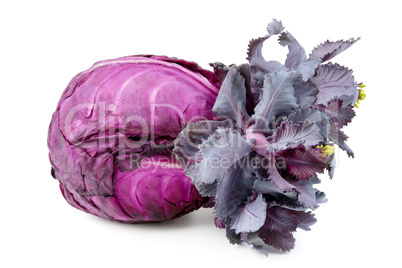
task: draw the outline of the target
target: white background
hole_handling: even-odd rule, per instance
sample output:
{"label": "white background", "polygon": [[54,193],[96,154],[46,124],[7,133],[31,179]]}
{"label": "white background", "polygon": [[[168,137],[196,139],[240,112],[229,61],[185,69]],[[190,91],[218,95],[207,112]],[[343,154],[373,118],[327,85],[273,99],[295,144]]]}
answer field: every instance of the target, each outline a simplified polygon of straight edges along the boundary
{"label": "white background", "polygon": [[[372,267],[400,267],[401,228],[399,221],[401,217],[400,194],[402,188],[400,135],[399,131],[401,99],[401,15],[395,1],[243,1],[184,1],[2,1],[0,5],[1,153],[0,267],[156,267],[333,267],[373,265]],[[179,219],[159,224],[144,224],[128,225],[106,221],[76,210],[67,204],[60,193],[57,182],[51,178],[46,141],[48,125],[61,93],[74,75],[90,67],[95,61],[128,55],[145,53],[168,55],[195,61],[207,69],[209,62],[220,61],[228,64],[245,62],[248,40],[264,35],[266,26],[273,18],[279,19],[308,51],[322,41],[361,36],[362,40],[333,60],[354,69],[355,79],[367,84],[367,97],[346,132],[350,137],[349,144],[355,152],[355,159],[347,159],[345,152],[337,152],[339,165],[334,179],[330,181],[326,175],[321,176],[324,183],[318,187],[327,193],[329,201],[316,211],[318,221],[309,232],[297,231],[295,250],[285,254],[272,250],[268,259],[242,246],[229,245],[224,230],[215,228],[211,209],[203,209]],[[263,51],[266,58],[285,58],[285,50],[279,50],[280,56],[276,54],[276,41],[270,40]]]}

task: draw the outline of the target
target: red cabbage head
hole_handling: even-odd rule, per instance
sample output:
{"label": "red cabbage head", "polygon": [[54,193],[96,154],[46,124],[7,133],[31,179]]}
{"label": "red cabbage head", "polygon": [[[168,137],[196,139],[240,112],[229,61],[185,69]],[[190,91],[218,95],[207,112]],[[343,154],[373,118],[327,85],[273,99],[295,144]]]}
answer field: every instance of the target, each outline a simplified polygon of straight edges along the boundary
{"label": "red cabbage head", "polygon": [[200,67],[192,62],[162,56],[140,55],[97,62],[89,69],[75,76],[64,91],[51,120],[48,136],[49,155],[52,168],[52,176],[60,182],[60,187],[64,197],[70,205],[85,212],[107,219],[132,223],[136,222],[159,221],[175,218],[199,208],[206,201],[191,183],[191,179],[185,175],[180,164],[172,154],[173,142],[182,129],[190,122],[215,119],[211,110],[218,94],[219,82],[213,73]]}

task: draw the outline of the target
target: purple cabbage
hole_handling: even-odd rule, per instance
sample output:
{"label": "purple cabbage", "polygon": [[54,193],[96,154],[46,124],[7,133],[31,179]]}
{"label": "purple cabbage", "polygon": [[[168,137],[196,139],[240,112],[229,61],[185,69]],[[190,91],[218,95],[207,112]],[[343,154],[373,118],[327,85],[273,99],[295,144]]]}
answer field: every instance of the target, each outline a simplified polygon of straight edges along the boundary
{"label": "purple cabbage", "polygon": [[161,56],[141,55],[97,62],[89,69],[75,76],[64,91],[54,114],[49,128],[48,139],[49,156],[52,167],[52,176],[59,181],[61,190],[68,203],[78,209],[106,219],[132,223],[136,222],[159,221],[175,218],[199,208],[208,199],[201,196],[191,181],[184,173],[180,163],[172,156],[173,142],[179,133],[187,124],[201,120],[211,120],[216,117],[211,111],[218,93],[220,82],[212,72],[200,68],[197,64],[178,59]]}
{"label": "purple cabbage", "polygon": [[[317,176],[327,170],[332,179],[335,167],[334,148],[336,144],[350,156],[354,156],[353,152],[346,143],[347,136],[340,130],[351,121],[355,114],[353,110],[357,103],[365,97],[362,84],[355,82],[351,69],[327,61],[353,45],[358,39],[333,42],[328,41],[314,48],[308,58],[304,50],[292,35],[285,30],[280,21],[275,20],[268,25],[266,36],[250,41],[248,52],[248,64],[226,66],[221,63],[211,64],[222,83],[220,91],[212,110],[218,117],[215,121],[207,120],[189,124],[180,134],[175,142],[174,153],[199,191],[204,196],[213,198],[215,202],[214,212],[216,227],[226,228],[227,237],[232,244],[243,244],[266,255],[263,245],[257,245],[249,240],[249,234],[259,236],[265,244],[283,251],[290,251],[294,246],[295,240],[292,234],[297,228],[308,230],[316,220],[311,212],[326,200],[325,194],[313,187],[320,182]],[[280,45],[288,47],[289,52],[284,65],[275,61],[266,61],[261,53],[264,41],[278,34]]]}

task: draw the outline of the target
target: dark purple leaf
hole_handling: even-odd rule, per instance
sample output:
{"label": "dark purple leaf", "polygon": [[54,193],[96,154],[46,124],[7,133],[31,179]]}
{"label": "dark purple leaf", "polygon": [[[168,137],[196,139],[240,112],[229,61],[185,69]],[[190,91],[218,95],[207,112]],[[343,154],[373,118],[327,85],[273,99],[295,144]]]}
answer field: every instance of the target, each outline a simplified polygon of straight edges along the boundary
{"label": "dark purple leaf", "polygon": [[264,223],[266,217],[267,205],[262,196],[262,194],[259,194],[256,199],[251,201],[247,201],[244,207],[240,209],[237,213],[232,216],[232,221],[231,228],[234,229],[236,233],[247,232],[254,232],[260,229]]}
{"label": "dark purple leaf", "polygon": [[306,126],[313,123],[317,125],[320,129],[320,133],[322,137],[323,137],[325,141],[328,137],[329,127],[330,123],[325,113],[310,107],[306,107],[297,110],[293,112],[288,116],[288,120],[297,125],[298,124],[302,124]]}
{"label": "dark purple leaf", "polygon": [[307,59],[304,49],[297,41],[289,32],[282,32],[281,36],[279,38],[279,43],[283,46],[287,46],[289,50],[286,61],[285,62],[285,66],[288,68],[297,68],[300,64],[301,62],[305,62]]}
{"label": "dark purple leaf", "polygon": [[267,150],[268,152],[272,152],[295,148],[302,145],[307,147],[317,145],[323,141],[324,139],[321,133],[321,129],[317,124],[308,122],[304,124],[295,124],[290,121],[283,121],[274,134],[272,142],[268,145]]}
{"label": "dark purple leaf", "polygon": [[321,104],[326,106],[330,101],[338,98],[344,96],[352,96],[357,91],[356,86],[354,79],[352,75],[352,71],[344,67],[334,64],[329,63],[325,65],[320,65],[317,70],[316,75],[311,78],[311,80],[316,86],[318,90],[316,104]]}
{"label": "dark purple leaf", "polygon": [[327,170],[328,168],[329,177],[332,179],[334,176],[336,164],[336,161],[335,154],[333,154],[329,157],[328,162]]}
{"label": "dark purple leaf", "polygon": [[272,182],[268,180],[256,179],[253,185],[253,190],[259,193],[266,194],[268,194],[279,200],[283,198],[283,197],[287,197],[289,199],[297,201],[297,193],[294,191],[285,192],[281,190]]}
{"label": "dark purple leaf", "polygon": [[268,169],[269,181],[273,183],[278,189],[284,192],[288,192],[293,190],[295,187],[282,177],[278,170],[276,166],[275,158],[272,155],[269,160],[270,160],[269,168]]}
{"label": "dark purple leaf", "polygon": [[292,150],[288,150],[281,153],[281,157],[283,157],[286,163],[287,168],[292,175],[296,176],[297,179],[305,180],[309,179],[311,175],[316,175],[316,173],[323,173],[325,168],[327,167],[327,162],[328,156],[323,156],[321,153],[321,149],[317,148],[307,150],[303,148],[299,148]]}
{"label": "dark purple leaf", "polygon": [[273,21],[268,24],[267,29],[268,33],[272,36],[273,35],[277,35],[281,33],[284,29],[282,22],[275,19],[273,19]]}
{"label": "dark purple leaf", "polygon": [[266,220],[263,228],[268,228],[273,231],[283,233],[288,233],[296,231],[297,228],[299,223],[298,218],[297,216],[292,213],[291,212],[291,211],[284,208],[278,207],[272,207],[268,209],[267,208],[266,216]]}
{"label": "dark purple leaf", "polygon": [[306,209],[307,208],[297,202],[292,203],[288,202],[287,203],[275,201],[271,201],[268,203],[268,207],[272,207],[277,206],[288,209],[294,211],[305,211]]}
{"label": "dark purple leaf", "polygon": [[346,144],[346,139],[347,141],[348,137],[343,131],[342,132],[336,124],[332,124],[330,128],[329,139],[331,141],[338,145],[341,149],[347,152],[348,156],[354,158],[354,154],[350,147]]}
{"label": "dark purple leaf", "polygon": [[222,63],[218,62],[208,64],[212,67],[213,67],[215,76],[217,77],[221,84],[223,82],[231,66],[232,65],[227,66]]}
{"label": "dark purple leaf", "polygon": [[246,247],[247,247],[262,254],[267,257],[268,255],[267,251],[265,250],[264,249],[262,245],[256,245],[248,240],[248,233],[246,232],[242,233],[241,234],[241,239]]}
{"label": "dark purple leaf", "polygon": [[320,64],[322,62],[319,60],[311,60],[309,61],[305,61],[300,63],[297,69],[301,72],[302,76],[303,81],[307,81],[315,74],[316,70]]}
{"label": "dark purple leaf", "polygon": [[[239,72],[244,79],[245,79],[246,95],[246,110],[249,115],[253,114],[254,108],[256,104],[258,101],[258,95],[259,93],[255,88],[251,87],[251,74],[250,65],[248,64],[242,64],[238,66],[236,66],[236,67]],[[230,69],[230,68],[235,65],[231,65],[227,66],[222,63],[217,62],[209,64],[214,68],[215,77],[216,76],[222,84],[223,80],[227,77],[226,76]]]}
{"label": "dark purple leaf", "polygon": [[275,70],[284,70],[287,68],[280,63],[275,61],[271,61],[267,62],[263,57],[261,51],[262,51],[263,43],[270,37],[274,35],[278,35],[283,29],[282,22],[274,20],[268,24],[267,30],[269,34],[265,36],[256,39],[252,39],[249,43],[247,57],[247,59],[250,63],[250,67],[254,68],[263,72],[267,73],[271,72]]}
{"label": "dark purple leaf", "polygon": [[216,227],[222,229],[226,228],[225,220],[215,218],[214,221]]}
{"label": "dark purple leaf", "polygon": [[246,110],[249,115],[252,115],[255,107],[258,102],[259,94],[259,90],[256,89],[258,88],[252,87],[251,78],[251,72],[250,65],[248,64],[242,64],[237,67],[237,68],[240,74],[244,77],[245,81],[246,93]]}
{"label": "dark purple leaf", "polygon": [[320,60],[324,62],[331,59],[337,55],[344,51],[351,46],[361,38],[356,39],[352,38],[346,41],[340,40],[341,41],[332,42],[327,40],[327,41],[319,45],[315,48],[313,50],[309,56],[309,61],[312,60]]}
{"label": "dark purple leaf", "polygon": [[338,98],[342,101],[342,107],[344,108],[352,106],[358,101],[359,95],[359,91],[356,89],[353,93],[352,95],[344,95]]}
{"label": "dark purple leaf", "polygon": [[295,239],[291,233],[281,233],[276,231],[272,231],[272,230],[268,228],[262,227],[259,232],[259,236],[264,242],[266,244],[275,248],[279,250],[285,251],[289,251],[294,248],[295,243]]}
{"label": "dark purple leaf", "polygon": [[[325,196],[323,193],[312,187],[314,183],[315,184],[320,183],[319,179],[315,176],[311,176],[309,180],[299,180],[292,176],[287,173],[281,173],[277,170],[275,159],[271,156],[268,170],[269,180],[277,189],[277,193],[282,192],[284,196],[290,197],[290,200],[294,199],[299,204],[305,207],[313,209],[317,208],[319,203],[322,203],[326,201]],[[279,197],[279,194],[275,194],[274,190],[272,185],[264,185],[263,181],[256,180],[253,185],[256,190],[260,190],[263,194],[265,190],[269,195],[269,192],[274,192],[274,196]],[[325,164],[324,168],[327,166]]]}
{"label": "dark purple leaf", "polygon": [[307,82],[302,80],[298,80],[294,85],[294,93],[297,100],[297,104],[302,108],[311,106],[316,100],[316,95],[318,91],[315,85],[310,81]]}
{"label": "dark purple leaf", "polygon": [[295,95],[293,84],[300,79],[300,74],[295,71],[281,71],[279,72],[274,72],[265,76],[264,84],[262,90],[263,93],[261,101],[257,104],[253,118],[256,120],[255,129],[265,129],[269,123],[275,121],[276,116],[287,116],[298,107]]}
{"label": "dark purple leaf", "polygon": [[205,197],[212,197],[216,195],[217,182],[212,183],[208,184],[204,183],[193,183],[197,189],[200,194]]}
{"label": "dark purple leaf", "polygon": [[264,73],[269,73],[275,71],[287,70],[286,69],[286,67],[280,63],[276,61],[265,61],[265,60],[262,55],[261,50],[262,52],[263,43],[271,36],[264,36],[266,37],[261,37],[256,39],[252,39],[249,44],[248,49],[248,55],[247,59],[250,63],[250,67],[260,71]]}
{"label": "dark purple leaf", "polygon": [[232,165],[219,183],[217,187],[216,202],[214,213],[216,218],[222,219],[232,215],[235,213],[241,204],[246,201],[249,196],[251,196],[252,192],[251,188],[255,179],[252,173],[252,169],[251,165],[248,165],[243,162],[246,158],[242,158],[241,160]]}
{"label": "dark purple leaf", "polygon": [[332,100],[326,107],[322,105],[318,105],[317,108],[322,111],[326,114],[331,124],[335,123],[336,124],[341,128],[351,122],[351,121],[355,115],[355,112],[352,107],[346,106],[348,107],[342,108],[342,101],[340,100]]}
{"label": "dark purple leaf", "polygon": [[242,242],[242,238],[241,240],[240,234],[237,234],[236,235],[235,230],[230,228],[231,220],[230,218],[225,218],[227,219],[215,219],[215,222],[225,221],[226,231],[226,236],[231,244],[241,244]]}
{"label": "dark purple leaf", "polygon": [[312,214],[309,210],[308,212],[304,211],[300,211],[288,210],[289,212],[297,217],[298,221],[298,225],[297,227],[306,231],[309,231],[311,226],[316,223],[317,220],[315,219],[314,214]]}
{"label": "dark purple leaf", "polygon": [[320,183],[320,181],[317,177],[313,176],[308,180],[301,180],[293,183],[298,193],[298,201],[304,206],[308,208],[313,209],[317,208],[320,203],[323,203],[327,201],[327,200],[324,193],[319,191],[312,186],[315,184]]}
{"label": "dark purple leaf", "polygon": [[217,98],[212,110],[217,116],[225,118],[229,118],[236,121],[236,126],[240,128],[243,126],[244,122],[248,121],[250,117],[246,110],[246,90],[245,79],[239,72],[236,67],[237,66],[232,66],[228,72],[225,79],[222,84]]}

